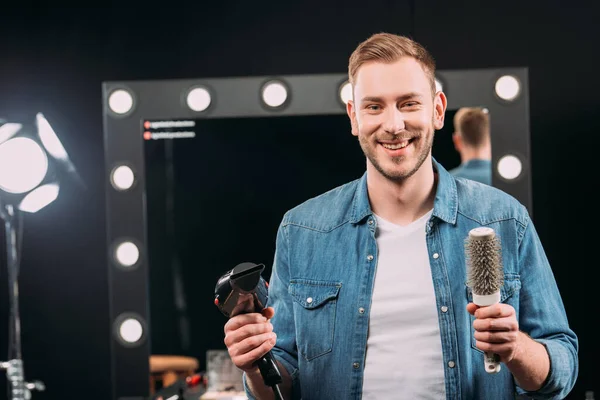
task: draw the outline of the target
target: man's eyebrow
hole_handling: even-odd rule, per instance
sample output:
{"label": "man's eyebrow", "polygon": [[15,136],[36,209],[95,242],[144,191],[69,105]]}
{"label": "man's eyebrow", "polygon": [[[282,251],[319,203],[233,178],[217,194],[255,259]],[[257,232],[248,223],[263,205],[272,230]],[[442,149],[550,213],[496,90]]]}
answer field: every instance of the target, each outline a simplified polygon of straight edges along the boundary
{"label": "man's eyebrow", "polygon": [[[395,101],[404,101],[410,99],[422,98],[423,96],[420,94],[415,92],[411,92],[397,97]],[[361,99],[361,103],[372,102],[381,102],[384,100],[380,97],[376,96],[366,96]]]}

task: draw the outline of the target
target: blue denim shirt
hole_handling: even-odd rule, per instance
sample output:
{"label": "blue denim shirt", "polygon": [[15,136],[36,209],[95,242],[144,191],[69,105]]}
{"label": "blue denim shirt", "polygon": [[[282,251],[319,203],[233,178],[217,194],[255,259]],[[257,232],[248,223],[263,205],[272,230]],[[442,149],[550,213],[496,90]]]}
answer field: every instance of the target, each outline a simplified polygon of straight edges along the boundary
{"label": "blue denim shirt", "polygon": [[[513,399],[518,395],[530,394],[537,399],[562,399],[573,388],[578,372],[578,338],[569,327],[563,304],[551,269],[537,234],[525,208],[512,197],[495,188],[472,181],[453,177],[434,160],[439,179],[433,213],[425,232],[437,305],[443,353],[447,399]],[[378,254],[375,236],[377,224],[369,204],[365,174],[362,178],[309,200],[286,213],[278,230],[275,260],[269,288],[270,294],[269,305],[276,309],[272,322],[278,337],[273,353],[293,378],[293,399],[361,399],[371,300]],[[518,388],[506,365],[495,375],[484,371],[483,353],[475,347],[473,318],[465,309],[473,297],[466,283],[464,242],[469,230],[479,226],[491,226],[500,237],[505,280],[501,290],[501,301],[512,305],[517,313],[520,330],[546,346],[551,362],[551,371],[542,388],[533,394]],[[255,397],[245,387],[250,400]]]}
{"label": "blue denim shirt", "polygon": [[492,184],[492,166],[490,160],[477,159],[473,159],[468,161],[449,171],[453,176],[465,178],[473,180],[490,185]]}

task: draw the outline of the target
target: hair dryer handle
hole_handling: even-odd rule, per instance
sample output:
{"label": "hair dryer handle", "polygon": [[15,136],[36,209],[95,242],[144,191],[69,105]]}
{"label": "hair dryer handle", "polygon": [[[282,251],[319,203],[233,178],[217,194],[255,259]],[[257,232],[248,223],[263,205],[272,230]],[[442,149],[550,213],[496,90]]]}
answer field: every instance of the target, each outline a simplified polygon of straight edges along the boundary
{"label": "hair dryer handle", "polygon": [[255,362],[260,371],[264,381],[265,385],[272,387],[282,382],[282,376],[270,351],[266,354],[260,359]]}

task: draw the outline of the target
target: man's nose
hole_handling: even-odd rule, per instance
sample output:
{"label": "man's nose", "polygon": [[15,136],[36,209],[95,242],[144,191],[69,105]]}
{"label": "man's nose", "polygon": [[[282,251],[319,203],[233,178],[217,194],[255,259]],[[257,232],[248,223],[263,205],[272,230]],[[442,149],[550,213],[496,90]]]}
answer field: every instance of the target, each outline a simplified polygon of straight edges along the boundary
{"label": "man's nose", "polygon": [[383,126],[383,129],[387,132],[385,133],[396,134],[405,129],[405,119],[403,113],[398,110],[394,108],[390,108],[386,114]]}

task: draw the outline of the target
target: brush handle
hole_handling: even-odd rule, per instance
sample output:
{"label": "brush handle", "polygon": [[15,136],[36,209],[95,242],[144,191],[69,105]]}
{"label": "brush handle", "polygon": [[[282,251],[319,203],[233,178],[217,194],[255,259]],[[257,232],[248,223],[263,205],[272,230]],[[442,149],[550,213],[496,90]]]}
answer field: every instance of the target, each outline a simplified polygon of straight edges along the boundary
{"label": "brush handle", "polygon": [[484,355],[484,360],[485,368],[486,372],[492,374],[500,372],[501,368],[500,360],[498,355],[494,353],[485,352]]}
{"label": "brush handle", "polygon": [[[491,374],[497,373],[501,370],[500,359],[498,355],[494,353],[484,352],[484,357],[485,371]],[[500,302],[500,291],[489,295],[478,295],[473,292],[473,302],[477,305],[481,307],[489,306]]]}

